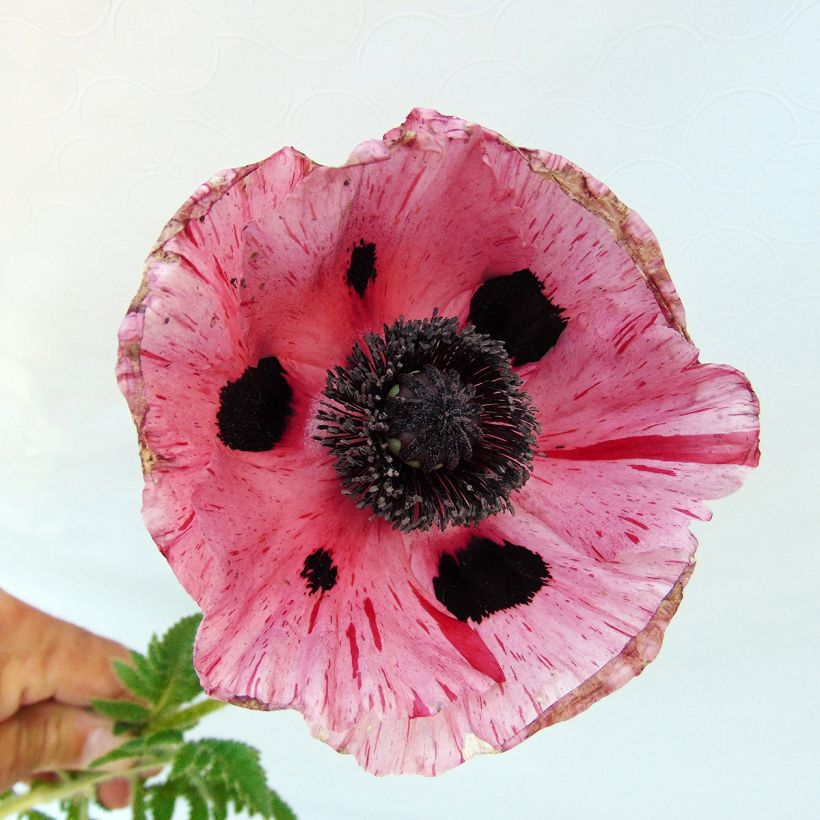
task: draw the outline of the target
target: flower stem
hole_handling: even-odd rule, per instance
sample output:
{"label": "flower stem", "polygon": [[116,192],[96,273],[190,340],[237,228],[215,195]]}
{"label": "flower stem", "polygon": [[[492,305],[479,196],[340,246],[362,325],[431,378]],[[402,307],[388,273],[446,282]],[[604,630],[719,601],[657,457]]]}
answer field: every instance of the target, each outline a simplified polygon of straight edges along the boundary
{"label": "flower stem", "polygon": [[130,777],[149,772],[172,761],[174,756],[155,757],[151,762],[145,762],[124,771],[113,772],[109,771],[100,771],[84,773],[72,780],[53,784],[46,784],[37,786],[24,793],[0,802],[0,818],[16,814],[46,803],[68,799],[75,795],[109,780]]}

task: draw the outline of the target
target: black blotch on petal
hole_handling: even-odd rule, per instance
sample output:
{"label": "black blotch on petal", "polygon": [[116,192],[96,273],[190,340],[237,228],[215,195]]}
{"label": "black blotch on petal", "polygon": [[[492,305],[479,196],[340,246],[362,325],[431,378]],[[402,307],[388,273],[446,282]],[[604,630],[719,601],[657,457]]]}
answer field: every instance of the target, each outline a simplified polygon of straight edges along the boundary
{"label": "black blotch on petal", "polygon": [[362,297],[370,281],[375,280],[376,276],[375,260],[376,256],[376,248],[374,243],[366,243],[361,239],[359,244],[354,246],[351,256],[351,262],[346,274],[348,284]]}
{"label": "black blotch on petal", "polygon": [[333,563],[331,555],[325,548],[319,548],[309,555],[305,560],[303,568],[299,576],[306,580],[309,592],[311,596],[321,589],[323,591],[329,591],[335,586],[337,579],[337,569]]}
{"label": "black blotch on petal", "polygon": [[433,580],[434,595],[457,619],[464,621],[471,619],[476,622],[496,612],[531,602],[536,593],[552,579],[548,567],[541,556],[523,547],[506,541],[502,545],[485,538],[473,537],[466,547],[453,554],[443,554],[439,561],[438,574]]}
{"label": "black blotch on petal", "polygon": [[514,273],[489,279],[477,289],[471,301],[469,319],[479,331],[503,342],[510,357],[517,366],[536,361],[555,345],[567,323],[560,307],[556,306],[544,295],[542,282],[529,270],[524,269]]}
{"label": "black blotch on petal", "polygon": [[235,450],[260,452],[270,450],[281,439],[291,412],[292,390],[285,377],[283,369],[277,357],[267,357],[259,361],[256,367],[249,367],[239,379],[227,383],[222,389],[220,395],[220,407],[217,414],[218,436],[227,446]]}

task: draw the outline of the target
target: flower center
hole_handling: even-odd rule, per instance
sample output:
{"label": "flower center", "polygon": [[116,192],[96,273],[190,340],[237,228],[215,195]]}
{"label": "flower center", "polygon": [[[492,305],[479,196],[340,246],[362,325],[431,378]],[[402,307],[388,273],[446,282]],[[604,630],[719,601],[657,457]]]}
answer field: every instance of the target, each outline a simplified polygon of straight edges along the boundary
{"label": "flower center", "polygon": [[459,332],[456,319],[434,315],[430,320],[397,321],[380,335],[370,334],[354,346],[345,366],[328,371],[324,394],[318,413],[318,440],[334,454],[343,493],[352,496],[360,508],[367,506],[397,529],[406,531],[436,527],[473,525],[491,515],[511,507],[509,495],[524,485],[530,474],[538,427],[529,400],[512,368],[503,343],[477,331],[471,324]]}
{"label": "flower center", "polygon": [[389,425],[387,442],[391,452],[410,466],[428,472],[443,468],[453,471],[463,460],[471,458],[474,446],[483,436],[480,424],[480,407],[477,402],[475,388],[470,385],[465,386],[457,372],[453,369],[443,372],[431,364],[425,364],[423,370],[401,376],[398,383],[388,391],[386,408]]}

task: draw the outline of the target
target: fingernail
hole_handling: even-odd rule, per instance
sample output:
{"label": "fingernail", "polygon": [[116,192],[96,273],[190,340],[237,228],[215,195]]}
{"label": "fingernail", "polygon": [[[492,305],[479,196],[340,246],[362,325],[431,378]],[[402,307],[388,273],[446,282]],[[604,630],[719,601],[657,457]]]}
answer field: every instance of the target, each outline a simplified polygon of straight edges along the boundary
{"label": "fingernail", "polygon": [[92,762],[120,745],[121,740],[114,736],[108,728],[104,727],[100,727],[92,730],[88,734],[83,748],[82,761],[82,766],[87,766]]}

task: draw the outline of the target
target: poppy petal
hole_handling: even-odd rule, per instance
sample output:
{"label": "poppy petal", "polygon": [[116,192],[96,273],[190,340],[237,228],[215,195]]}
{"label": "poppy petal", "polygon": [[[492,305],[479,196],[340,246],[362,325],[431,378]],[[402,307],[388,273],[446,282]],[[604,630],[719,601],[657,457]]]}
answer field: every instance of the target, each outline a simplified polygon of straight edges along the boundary
{"label": "poppy petal", "polygon": [[[478,527],[481,537],[501,543],[522,545],[543,557],[550,570],[550,581],[527,603],[499,610],[472,627],[492,651],[504,674],[504,680],[482,692],[470,692],[446,705],[439,713],[410,720],[363,721],[346,732],[331,733],[328,742],[355,755],[363,767],[376,774],[406,771],[436,775],[476,754],[509,749],[542,726],[572,716],[639,674],[660,648],[664,628],[676,608],[691,569],[694,540],[685,529],[664,548],[625,553],[607,562],[583,554],[548,529],[534,516],[519,512],[517,516],[499,515]],[[469,535],[461,534],[417,540],[413,569],[422,587],[432,587],[441,554],[452,554]]]}
{"label": "poppy petal", "polygon": [[[144,282],[121,328],[118,377],[137,424],[145,476],[144,517],[154,539],[204,614],[194,661],[208,693],[246,706],[300,709],[316,736],[354,755],[368,771],[438,773],[480,752],[508,749],[539,728],[571,716],[636,675],[654,657],[692,568],[695,545],[689,523],[710,517],[704,501],[733,491],[758,458],[758,404],[746,378],[729,367],[700,364],[655,238],[644,223],[599,182],[560,156],[513,147],[496,132],[417,108],[400,128],[357,147],[343,168],[322,168],[290,148],[252,166],[224,173],[200,188],[167,225],[147,264]],[[355,342],[403,317],[427,319],[435,310],[503,341],[541,425],[531,476],[511,498],[518,514],[488,515],[474,527],[403,534],[346,498],[328,451],[313,438],[328,372],[343,365]],[[367,420],[377,398],[351,386],[351,405]],[[334,433],[343,440],[377,430],[342,418]],[[398,388],[369,380],[368,391]],[[389,455],[389,440],[374,444]]]}
{"label": "poppy petal", "polygon": [[204,606],[205,619],[197,640],[195,661],[206,691],[217,697],[263,708],[299,708],[315,731],[338,730],[372,713],[378,720],[434,714],[453,697],[486,690],[503,677],[493,654],[471,627],[440,611],[437,602],[414,581],[401,534],[340,498],[335,474],[315,453],[272,451],[265,466],[252,465],[228,450],[221,450],[208,470],[209,477],[194,490],[192,506],[214,559],[210,573],[222,583],[213,586],[205,579],[186,579],[188,588],[214,586]]}

